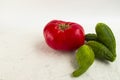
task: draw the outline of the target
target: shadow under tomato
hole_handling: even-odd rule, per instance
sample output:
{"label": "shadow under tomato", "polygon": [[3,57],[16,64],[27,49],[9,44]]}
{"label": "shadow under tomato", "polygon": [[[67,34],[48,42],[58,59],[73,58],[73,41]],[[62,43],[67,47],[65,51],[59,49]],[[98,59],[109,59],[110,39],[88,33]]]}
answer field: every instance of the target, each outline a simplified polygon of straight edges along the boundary
{"label": "shadow under tomato", "polygon": [[[74,70],[78,68],[79,67],[77,63],[75,55],[75,51],[70,51],[72,52],[67,51],[69,52],[65,51],[61,51],[55,50],[49,47],[44,40],[40,40],[40,41],[36,43],[36,48],[37,54],[42,55],[44,55],[48,57],[53,58],[56,60],[56,59],[60,59],[64,57],[65,58],[66,57],[65,61],[67,59],[69,63],[67,63],[71,65],[67,67],[71,67],[72,66]],[[72,73],[72,72],[71,71],[71,73]],[[71,74],[70,73],[70,75],[71,75]]]}
{"label": "shadow under tomato", "polygon": [[41,52],[45,54],[55,53],[60,54],[71,54],[75,52],[73,51],[61,51],[53,49],[47,45],[47,44],[44,40],[40,40],[40,41],[36,43],[36,50],[39,52]]}
{"label": "shadow under tomato", "polygon": [[48,47],[44,40],[42,40],[36,43],[36,49],[38,52],[46,54],[47,53],[55,52],[56,51]]}

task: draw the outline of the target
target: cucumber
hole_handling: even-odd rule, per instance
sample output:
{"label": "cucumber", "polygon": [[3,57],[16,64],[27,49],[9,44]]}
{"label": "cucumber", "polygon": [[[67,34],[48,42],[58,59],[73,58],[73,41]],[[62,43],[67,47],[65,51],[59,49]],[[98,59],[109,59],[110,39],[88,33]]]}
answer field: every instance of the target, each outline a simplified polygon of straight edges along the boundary
{"label": "cucumber", "polygon": [[79,67],[79,68],[74,71],[72,75],[74,76],[72,77],[77,77],[81,75],[88,70],[89,67],[93,64],[95,55],[94,54],[93,50],[87,45],[82,45],[84,46],[81,46],[78,50],[76,54],[76,59],[78,63]]}
{"label": "cucumber", "polygon": [[96,29],[97,38],[99,41],[100,42],[106,46],[112,53],[114,56],[115,58],[116,56],[116,41],[114,35],[112,31],[108,26],[109,25],[107,25],[103,23],[99,23],[97,24],[95,29]]}
{"label": "cucumber", "polygon": [[93,33],[89,33],[85,35],[85,40],[87,41],[91,41],[92,40],[97,41],[97,35]]}
{"label": "cucumber", "polygon": [[108,60],[112,62],[115,60],[115,57],[112,53],[107,47],[100,43],[96,41],[88,41],[86,44],[90,46],[94,52],[95,56],[96,57],[102,59],[104,59]]}

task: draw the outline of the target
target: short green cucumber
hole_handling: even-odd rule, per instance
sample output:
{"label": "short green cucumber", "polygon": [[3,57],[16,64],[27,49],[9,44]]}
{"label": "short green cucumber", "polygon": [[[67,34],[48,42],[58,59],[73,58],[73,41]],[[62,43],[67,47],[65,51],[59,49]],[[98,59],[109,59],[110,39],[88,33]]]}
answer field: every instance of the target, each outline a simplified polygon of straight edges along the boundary
{"label": "short green cucumber", "polygon": [[96,57],[102,59],[104,59],[108,60],[112,62],[115,60],[115,57],[112,53],[107,47],[100,43],[96,41],[88,41],[86,44],[90,46],[94,52],[95,56]]}
{"label": "short green cucumber", "polygon": [[85,40],[87,41],[91,41],[92,40],[97,41],[97,35],[93,33],[89,33],[85,35]]}
{"label": "short green cucumber", "polygon": [[96,26],[96,33],[98,38],[97,38],[99,41],[100,42],[106,46],[112,53],[115,58],[116,56],[116,41],[114,35],[112,31],[108,26],[109,25],[107,25],[103,23],[98,23]]}
{"label": "short green cucumber", "polygon": [[93,64],[95,55],[94,54],[93,50],[92,49],[92,48],[87,45],[82,45],[84,46],[81,46],[78,50],[76,54],[76,59],[78,63],[79,67],[79,68],[74,71],[72,75],[74,76],[72,77],[77,77],[81,75],[88,70],[89,67]]}

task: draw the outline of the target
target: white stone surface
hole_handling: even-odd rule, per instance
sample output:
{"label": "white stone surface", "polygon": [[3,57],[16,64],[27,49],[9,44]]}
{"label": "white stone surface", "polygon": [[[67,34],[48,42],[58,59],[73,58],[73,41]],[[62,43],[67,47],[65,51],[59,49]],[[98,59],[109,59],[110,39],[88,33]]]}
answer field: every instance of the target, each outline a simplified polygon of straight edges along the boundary
{"label": "white stone surface", "polygon": [[[120,53],[119,55],[120,49],[119,50],[120,44],[120,11],[119,6],[120,8],[120,1],[118,0],[112,0],[114,1],[106,0],[89,0],[91,1],[86,0],[82,1],[83,0],[60,0],[56,2],[55,0],[49,0],[51,1],[45,0],[0,0],[0,80],[120,80]],[[43,35],[43,29],[46,23],[52,19],[59,19],[67,21],[71,21],[76,22],[80,24],[84,27],[85,31],[85,33],[94,32],[95,26],[97,22],[104,22],[110,26],[110,27],[113,31],[114,32],[117,44],[117,56],[116,61],[112,63],[108,62],[102,62],[98,60],[95,60],[94,64],[81,76],[77,78],[75,78],[71,77],[71,73],[75,70],[75,66],[74,59],[75,61],[74,52],[68,53],[64,52],[56,51],[47,46],[47,45],[44,40]]]}

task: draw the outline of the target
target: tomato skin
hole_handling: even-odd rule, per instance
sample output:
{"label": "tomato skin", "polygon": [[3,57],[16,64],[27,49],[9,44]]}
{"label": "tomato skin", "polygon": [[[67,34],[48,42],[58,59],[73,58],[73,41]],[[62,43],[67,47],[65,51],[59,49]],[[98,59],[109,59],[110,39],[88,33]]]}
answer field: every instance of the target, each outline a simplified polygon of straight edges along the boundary
{"label": "tomato skin", "polygon": [[[84,30],[82,26],[76,23],[72,22],[67,22],[59,20],[53,20],[49,22],[45,27],[43,32],[46,43],[52,48],[56,50],[67,51],[71,51],[75,50],[84,44],[85,38]],[[63,23],[63,29],[59,27],[61,26],[59,25],[62,25]],[[66,25],[67,27],[64,26]]]}

